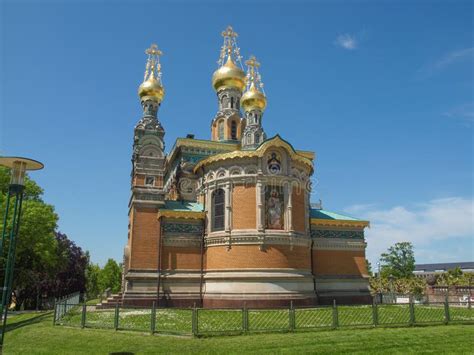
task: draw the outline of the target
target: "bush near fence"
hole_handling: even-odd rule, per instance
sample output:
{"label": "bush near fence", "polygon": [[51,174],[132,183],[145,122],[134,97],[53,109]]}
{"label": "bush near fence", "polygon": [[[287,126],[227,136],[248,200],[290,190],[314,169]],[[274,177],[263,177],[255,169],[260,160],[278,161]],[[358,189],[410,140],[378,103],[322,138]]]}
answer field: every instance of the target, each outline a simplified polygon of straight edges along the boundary
{"label": "bush near fence", "polygon": [[379,304],[350,306],[340,305],[309,307],[294,307],[275,309],[213,309],[191,308],[184,309],[174,308],[141,307],[117,306],[113,309],[101,309],[85,304],[71,304],[63,302],[56,305],[54,323],[69,326],[93,328],[106,328],[118,330],[131,330],[144,332],[201,336],[225,334],[239,334],[254,332],[296,331],[316,329],[333,329],[349,327],[404,326],[458,323],[474,323],[474,312],[470,305],[464,306],[459,303],[445,301],[428,304],[419,304],[412,302],[405,304]]}

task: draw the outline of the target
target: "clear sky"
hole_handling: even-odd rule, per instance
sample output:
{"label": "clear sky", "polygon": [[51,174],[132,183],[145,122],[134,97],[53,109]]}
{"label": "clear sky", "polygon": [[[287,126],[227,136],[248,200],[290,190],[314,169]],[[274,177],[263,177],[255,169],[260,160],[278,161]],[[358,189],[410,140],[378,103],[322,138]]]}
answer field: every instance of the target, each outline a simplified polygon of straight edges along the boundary
{"label": "clear sky", "polygon": [[166,148],[170,150],[176,138],[193,132],[197,138],[210,138],[210,123],[217,109],[217,101],[210,82],[222,42],[220,32],[230,23],[239,34],[238,43],[245,58],[254,53],[262,63],[261,72],[268,98],[268,107],[264,116],[264,127],[269,137],[278,133],[298,149],[311,150],[317,154],[312,201],[322,199],[324,208],[371,220],[371,228],[367,233],[369,258],[374,264],[380,253],[398,240],[414,241],[417,262],[473,261],[473,134],[474,110],[473,87],[473,6],[471,1],[400,1],[244,2],[214,1],[198,5],[193,2],[83,1],[26,2],[3,0],[1,4],[0,153],[7,155],[23,155],[45,162],[45,169],[32,175],[45,190],[45,200],[54,205],[60,217],[59,229],[90,252],[94,261],[104,263],[109,256],[121,261],[123,247],[126,242],[133,128],[142,113],[136,90],[143,77],[145,61],[144,49],[155,41],[163,51],[162,66],[166,96],[158,113],[166,132]]}

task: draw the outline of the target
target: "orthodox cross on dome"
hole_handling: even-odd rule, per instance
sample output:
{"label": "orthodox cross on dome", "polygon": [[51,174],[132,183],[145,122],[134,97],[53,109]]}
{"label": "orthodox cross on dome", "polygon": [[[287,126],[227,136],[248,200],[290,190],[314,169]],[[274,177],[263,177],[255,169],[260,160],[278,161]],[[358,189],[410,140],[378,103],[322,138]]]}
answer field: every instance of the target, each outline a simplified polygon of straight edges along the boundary
{"label": "orthodox cross on dome", "polygon": [[238,35],[231,26],[228,26],[221,34],[224,39],[223,44],[221,48],[219,60],[217,62],[220,67],[224,65],[227,61],[229,59],[235,63],[239,64],[241,68],[243,67],[241,61],[242,57],[240,54],[240,49],[237,45],[237,39]]}
{"label": "orthodox cross on dome", "polygon": [[247,65],[247,73],[246,75],[247,91],[252,85],[253,84],[255,88],[260,90],[263,94],[264,92],[263,87],[264,85],[261,79],[261,76],[258,69],[260,67],[260,63],[259,63],[254,55],[249,56],[251,57],[244,63]]}
{"label": "orthodox cross on dome", "polygon": [[149,48],[144,51],[148,56],[146,66],[144,77],[144,81],[145,81],[153,77],[161,83],[161,75],[162,75],[161,71],[160,56],[163,54],[161,50],[159,50],[157,44],[152,44]]}

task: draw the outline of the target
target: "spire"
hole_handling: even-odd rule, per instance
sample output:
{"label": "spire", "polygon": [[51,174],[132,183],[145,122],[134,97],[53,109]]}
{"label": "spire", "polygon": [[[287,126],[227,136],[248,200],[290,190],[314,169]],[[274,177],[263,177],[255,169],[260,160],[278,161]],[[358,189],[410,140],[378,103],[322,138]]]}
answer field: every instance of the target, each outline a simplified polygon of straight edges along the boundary
{"label": "spire", "polygon": [[162,101],[164,96],[164,88],[161,79],[162,74],[161,71],[160,56],[162,55],[162,51],[158,49],[157,44],[153,44],[144,52],[148,56],[145,68],[144,79],[138,90],[138,92],[144,112],[144,117],[147,116],[156,118],[158,108]]}
{"label": "spire", "polygon": [[234,32],[232,27],[228,26],[221,34],[224,40],[223,44],[221,48],[219,60],[217,62],[219,67],[221,67],[225,64],[229,62],[237,63],[242,70],[243,68],[241,60],[243,58],[240,54],[240,49],[237,44],[237,40],[238,34]]}
{"label": "spire", "polygon": [[241,60],[240,49],[237,44],[237,39],[238,35],[230,25],[222,32],[223,42],[217,63],[219,68],[214,72],[212,79],[212,84],[217,94],[218,102],[218,111],[211,125],[212,139],[220,141],[239,141],[241,136],[240,100],[245,86],[245,73],[243,69]]}
{"label": "spire", "polygon": [[267,104],[267,100],[264,92],[263,85],[259,71],[260,64],[253,55],[244,63],[247,65],[246,86],[246,90],[241,99],[241,104],[245,112],[245,127],[242,138],[242,149],[254,149],[266,139],[266,136],[262,127],[262,116]]}

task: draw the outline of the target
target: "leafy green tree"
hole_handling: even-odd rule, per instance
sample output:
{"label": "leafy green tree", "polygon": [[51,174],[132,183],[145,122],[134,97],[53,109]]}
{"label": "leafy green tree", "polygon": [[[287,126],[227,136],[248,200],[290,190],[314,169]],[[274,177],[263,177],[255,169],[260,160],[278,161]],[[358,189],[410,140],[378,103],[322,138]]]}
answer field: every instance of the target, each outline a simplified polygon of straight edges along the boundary
{"label": "leafy green tree", "polygon": [[372,268],[370,261],[367,258],[366,261],[366,265],[367,271],[369,276],[372,276],[373,275]]}
{"label": "leafy green tree", "polygon": [[380,260],[382,265],[381,269],[381,273],[383,277],[387,277],[391,275],[396,278],[408,278],[413,276],[413,272],[415,268],[415,259],[414,255],[413,246],[410,242],[400,242],[392,246],[388,249],[387,253],[383,253]]}
{"label": "leafy green tree", "polygon": [[90,261],[90,256],[88,251],[86,251],[86,255],[88,262],[86,270],[86,285],[87,295],[88,299],[93,299],[99,296],[101,292],[99,281],[100,274],[101,270],[99,265],[95,264]]}
{"label": "leafy green tree", "polygon": [[115,260],[110,258],[107,262],[104,267],[100,272],[99,277],[99,285],[101,292],[105,291],[106,289],[110,288],[111,292],[115,293],[119,292],[121,288],[121,284],[122,272],[121,267]]}

